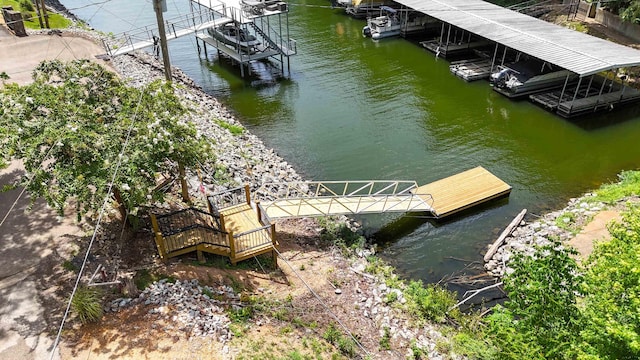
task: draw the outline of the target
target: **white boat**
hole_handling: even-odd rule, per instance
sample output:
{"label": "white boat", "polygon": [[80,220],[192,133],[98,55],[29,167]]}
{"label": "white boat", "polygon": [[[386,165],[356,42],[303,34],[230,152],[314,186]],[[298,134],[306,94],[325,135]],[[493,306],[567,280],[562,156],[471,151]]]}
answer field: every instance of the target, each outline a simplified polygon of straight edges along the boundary
{"label": "white boat", "polygon": [[208,29],[208,32],[212,37],[225,44],[245,52],[254,53],[257,51],[256,47],[262,43],[253,35],[244,29],[239,28],[233,23],[229,23],[218,27]]}
{"label": "white boat", "polygon": [[557,70],[545,63],[541,66],[539,62],[535,61],[521,61],[511,64],[498,66],[497,71],[491,74],[490,80],[491,84],[495,90],[509,97],[517,97],[549,90],[563,85],[567,81],[572,81],[576,78],[575,74],[565,70]]}
{"label": "white boat", "polygon": [[383,38],[397,36],[403,33],[407,34],[425,31],[428,21],[426,16],[414,16],[417,14],[406,14],[408,18],[401,18],[396,10],[387,6],[381,6],[380,9],[381,16],[367,19],[367,24],[362,31],[364,36],[370,37],[373,39],[381,39]]}

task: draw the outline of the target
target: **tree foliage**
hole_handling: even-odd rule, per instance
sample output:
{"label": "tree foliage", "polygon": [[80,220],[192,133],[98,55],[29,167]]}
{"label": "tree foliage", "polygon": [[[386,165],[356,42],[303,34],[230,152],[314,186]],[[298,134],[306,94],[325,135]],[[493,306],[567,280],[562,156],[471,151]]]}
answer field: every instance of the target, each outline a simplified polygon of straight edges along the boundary
{"label": "tree foliage", "polygon": [[612,239],[597,246],[586,264],[584,314],[587,323],[582,332],[584,353],[595,359],[640,359],[640,206],[630,207],[628,212],[624,214],[622,223],[614,223],[609,228]]}
{"label": "tree foliage", "polygon": [[513,265],[514,271],[505,277],[505,289],[509,297],[504,308],[500,308],[488,318],[494,341],[501,349],[500,358],[509,359],[562,359],[570,352],[580,325],[580,316],[577,304],[577,295],[582,281],[581,276],[577,274],[577,264],[571,256],[576,252],[565,250],[558,241],[552,241],[551,244],[538,248],[533,256],[520,256],[516,258]]}
{"label": "tree foliage", "polygon": [[621,19],[627,22],[636,23],[636,24],[640,23],[640,0],[612,0],[612,1],[603,2],[602,6],[606,7],[606,9],[615,14],[620,16]]}
{"label": "tree foliage", "polygon": [[[107,194],[115,168],[120,163],[114,185],[122,197],[122,203],[129,215],[136,216],[140,206],[155,200],[162,200],[163,193],[155,190],[157,173],[169,171],[177,161],[188,167],[211,156],[211,149],[192,124],[182,121],[182,115],[188,111],[180,102],[170,84],[156,81],[142,89],[127,86],[113,73],[90,61],[78,60],[71,62],[50,61],[41,63],[33,73],[34,82],[28,86],[8,85],[0,91],[0,156],[3,160],[22,159],[27,175],[33,179],[27,187],[33,199],[42,197],[61,214],[73,199],[78,216],[100,208]],[[124,142],[128,142],[127,149],[121,154]]]}

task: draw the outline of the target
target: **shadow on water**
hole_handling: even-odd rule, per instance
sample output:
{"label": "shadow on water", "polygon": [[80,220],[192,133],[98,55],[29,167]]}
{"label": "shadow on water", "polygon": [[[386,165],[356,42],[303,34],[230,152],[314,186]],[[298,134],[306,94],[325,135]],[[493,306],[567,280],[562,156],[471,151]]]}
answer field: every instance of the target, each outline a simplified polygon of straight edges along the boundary
{"label": "shadow on water", "polygon": [[227,82],[230,88],[242,90],[248,88],[252,88],[256,90],[273,86],[282,83],[287,83],[291,81],[286,75],[286,69],[281,68],[280,64],[276,64],[268,60],[263,60],[253,61],[249,63],[249,69],[244,68],[244,77],[242,77],[240,68],[238,64],[230,58],[223,56],[215,57],[211,60],[201,58],[201,65],[205,67]]}
{"label": "shadow on water", "polygon": [[591,114],[584,114],[584,115],[569,119],[562,119],[586,131],[599,130],[607,127],[619,125],[633,120],[637,120],[640,115],[640,107],[633,103],[628,104],[617,105],[608,111],[601,111]]}
{"label": "shadow on water", "polygon": [[469,208],[443,219],[438,219],[430,214],[421,212],[419,213],[408,213],[393,220],[370,235],[374,243],[383,248],[412,233],[426,223],[428,223],[434,228],[440,228],[463,220],[469,217],[486,211],[492,209],[496,209],[509,204],[509,196],[504,196],[500,198]]}

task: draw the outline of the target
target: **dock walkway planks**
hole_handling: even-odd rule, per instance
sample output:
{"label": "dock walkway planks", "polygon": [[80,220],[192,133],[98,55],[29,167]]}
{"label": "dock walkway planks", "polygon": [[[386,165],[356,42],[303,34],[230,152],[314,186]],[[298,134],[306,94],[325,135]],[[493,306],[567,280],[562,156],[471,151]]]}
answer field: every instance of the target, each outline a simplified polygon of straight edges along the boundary
{"label": "dock walkway planks", "polygon": [[480,166],[455,175],[421,186],[415,192],[419,194],[430,194],[433,199],[432,205],[434,214],[440,219],[454,214],[466,209],[505,195],[509,194],[512,187],[482,167]]}

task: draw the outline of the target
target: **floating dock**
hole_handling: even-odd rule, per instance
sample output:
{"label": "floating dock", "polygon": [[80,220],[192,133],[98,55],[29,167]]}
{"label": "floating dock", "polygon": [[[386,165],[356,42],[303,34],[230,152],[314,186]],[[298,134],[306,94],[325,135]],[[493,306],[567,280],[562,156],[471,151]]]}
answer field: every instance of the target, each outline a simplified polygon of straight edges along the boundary
{"label": "floating dock", "polygon": [[442,219],[474,206],[508,195],[511,190],[510,186],[482,167],[475,168],[419,187],[414,181],[358,181],[298,182],[288,183],[286,191],[277,190],[278,197],[274,200],[261,202],[257,199],[253,201],[248,185],[208,196],[208,211],[192,208],[185,209],[162,215],[150,215],[156,243],[160,257],[165,260],[172,257],[196,251],[199,261],[204,262],[204,252],[228,257],[232,264],[262,254],[271,252],[276,265],[278,243],[273,219],[336,215],[399,212],[429,212],[438,219]]}
{"label": "floating dock", "polygon": [[492,68],[492,61],[489,59],[477,59],[462,60],[460,61],[451,62],[450,67],[450,72],[468,82],[484,79],[488,79],[490,77]]}
{"label": "floating dock", "polygon": [[482,167],[480,166],[455,175],[421,186],[416,191],[417,194],[430,194],[432,199],[424,199],[431,201],[432,211],[439,220],[467,209],[500,197],[507,196],[511,191],[511,186],[506,183]]}
{"label": "floating dock", "polygon": [[420,42],[420,45],[426,49],[436,54],[437,57],[446,58],[465,54],[469,53],[478,48],[484,47],[490,44],[488,41],[483,40],[464,42],[443,42],[439,40],[429,40]]}

